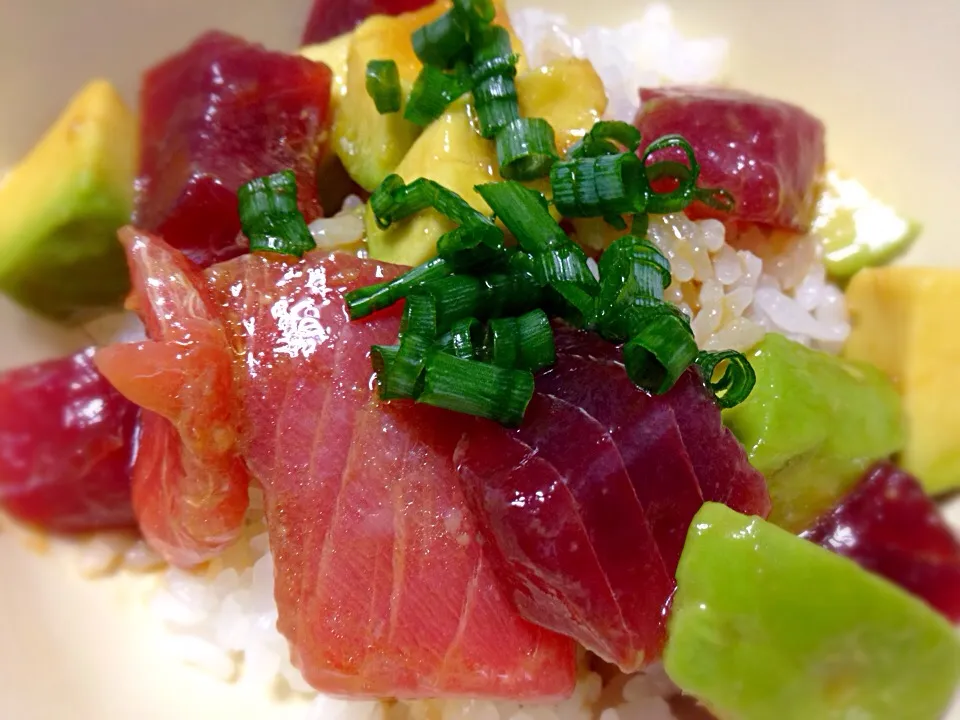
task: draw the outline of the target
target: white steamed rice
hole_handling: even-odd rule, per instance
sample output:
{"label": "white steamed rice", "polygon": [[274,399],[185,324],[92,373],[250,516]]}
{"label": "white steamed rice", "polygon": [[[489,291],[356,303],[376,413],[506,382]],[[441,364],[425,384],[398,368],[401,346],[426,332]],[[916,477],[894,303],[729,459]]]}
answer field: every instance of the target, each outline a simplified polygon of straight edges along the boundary
{"label": "white steamed rice", "polygon": [[[294,694],[310,699],[308,720],[601,720],[676,720],[668,701],[677,691],[658,667],[643,675],[603,679],[584,665],[574,697],[554,707],[474,700],[389,703],[341,700],[318,695],[308,687],[290,661],[286,640],[276,630],[277,610],[273,597],[273,569],[257,491],[252,492],[251,509],[242,541],[199,574],[167,568],[152,608],[169,630],[171,654],[229,681],[242,675],[274,688],[278,681]],[[726,238],[723,224],[712,220],[694,222],[680,214],[651,219],[650,237],[672,262],[674,281],[666,294],[691,316],[698,344],[705,349],[749,349],[768,331],[779,331],[807,344],[836,352],[849,332],[842,292],[826,281],[817,238],[812,236],[783,247],[775,239],[752,236]],[[532,65],[549,62],[552,57],[573,54],[591,59],[606,84],[611,101],[607,116],[631,121],[638,105],[636,87],[671,82],[693,83],[718,80],[728,47],[723,39],[684,39],[673,26],[669,9],[662,5],[651,5],[639,20],[614,29],[593,27],[575,33],[563,17],[536,8],[513,12],[511,16]],[[102,570],[121,562],[148,566],[157,559],[141,545],[129,545],[116,538],[107,538],[90,547],[90,566]],[[316,223],[311,229],[323,246],[353,241],[362,230],[352,207],[336,218]],[[135,339],[143,329],[129,319],[109,321],[88,329],[97,341]]]}

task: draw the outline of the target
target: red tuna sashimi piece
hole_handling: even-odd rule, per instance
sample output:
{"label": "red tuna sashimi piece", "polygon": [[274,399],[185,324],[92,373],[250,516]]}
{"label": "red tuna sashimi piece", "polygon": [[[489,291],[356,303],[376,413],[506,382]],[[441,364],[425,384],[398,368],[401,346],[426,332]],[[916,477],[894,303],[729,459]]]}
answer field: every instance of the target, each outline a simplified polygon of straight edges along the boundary
{"label": "red tuna sashimi piece", "polygon": [[138,408],[118,393],[94,367],[92,348],[69,357],[0,373],[0,506],[16,518],[53,531],[75,532],[136,526],[131,499],[131,467]]}
{"label": "red tuna sashimi piece", "polygon": [[[659,397],[673,410],[679,430],[705,500],[723,503],[744,514],[766,517],[770,510],[770,501],[764,478],[749,463],[745,451],[730,431],[723,426],[720,411],[696,369],[689,369],[669,392]],[[589,333],[557,325],[555,332],[558,355],[575,355],[611,364],[610,373],[625,374],[622,363],[615,360],[619,352],[613,345],[600,343]]]}
{"label": "red tuna sashimi piece", "polygon": [[832,551],[850,558],[866,568],[883,576],[923,599],[955,623],[960,621],[960,545],[941,515],[936,504],[913,477],[889,463],[879,463],[869,470],[857,486],[833,509],[824,515],[802,536]]}
{"label": "red tuna sashimi piece", "polygon": [[691,521],[704,502],[696,475],[684,445],[674,413],[669,404],[637,389],[620,365],[559,353],[556,366],[537,377],[537,390],[553,394],[581,408],[604,426],[616,444],[651,528],[668,573],[673,578]]}
{"label": "red tuna sashimi piece", "polygon": [[328,135],[331,71],[325,65],[297,56],[268,51],[263,47],[223,33],[213,32],[201,36],[190,47],[146,72],[140,94],[140,172],[136,184],[135,225],[158,234],[202,267],[244,253],[244,244],[237,238],[240,230],[236,193],[239,186],[255,177],[293,168],[297,177],[299,206],[308,222],[322,215],[316,192],[316,169]]}
{"label": "red tuna sashimi piece", "polygon": [[[736,201],[733,217],[745,222],[763,224],[798,232],[807,232],[813,219],[819,182],[825,165],[825,128],[821,122],[797,106],[730,88],[682,86],[640,90],[641,108],[635,123],[644,137],[644,147],[660,136],[676,133],[690,141],[701,169],[700,186],[719,187],[731,192]],[[686,211],[692,217],[724,217],[698,201]],[[685,162],[684,155],[665,151],[655,155],[653,159],[674,159]]]}
{"label": "red tuna sashimi piece", "polygon": [[468,418],[407,403],[378,404],[372,390],[369,349],[372,344],[395,342],[399,326],[399,308],[349,324],[342,293],[396,275],[401,269],[346,255],[307,254],[301,262],[248,255],[210,269],[209,276],[229,314],[246,359],[242,391],[248,424],[245,442],[250,469],[261,483],[275,567],[278,628],[290,640],[294,661],[310,684],[325,692],[374,697],[466,696],[551,699],[571,693],[575,677],[573,644],[567,639],[522,620],[500,587],[463,496],[451,456]]}
{"label": "red tuna sashimi piece", "polygon": [[722,424],[721,413],[712,396],[706,388],[698,369],[691,368],[664,397],[674,411],[684,443],[698,479],[705,500],[722,503],[743,514],[765,517],[770,513],[771,504],[766,482],[761,473],[750,465],[745,450],[732,433]]}
{"label": "red tuna sashimi piece", "polygon": [[416,10],[431,4],[434,0],[315,0],[302,35],[301,44],[305,45],[324,42],[353,29],[369,16],[377,14],[393,16]]}
{"label": "red tuna sashimi piece", "polygon": [[531,401],[521,427],[514,432],[489,423],[479,423],[466,434],[457,449],[456,462],[472,504],[502,558],[499,562],[501,580],[509,587],[522,615],[532,621],[570,636],[601,657],[631,673],[660,656],[664,640],[664,609],[674,588],[613,439],[598,422],[576,406],[552,396],[538,393]]}
{"label": "red tuna sashimi piece", "polygon": [[236,445],[240,417],[233,376],[233,356],[217,307],[213,304],[203,275],[183,255],[158,238],[127,227],[120,232],[130,268],[134,302],[147,331],[148,341],[110,346],[96,353],[97,366],[118,390],[145,410],[133,477],[133,503],[142,532],[150,545],[170,563],[188,567],[212,558],[238,537],[246,509],[249,477]]}

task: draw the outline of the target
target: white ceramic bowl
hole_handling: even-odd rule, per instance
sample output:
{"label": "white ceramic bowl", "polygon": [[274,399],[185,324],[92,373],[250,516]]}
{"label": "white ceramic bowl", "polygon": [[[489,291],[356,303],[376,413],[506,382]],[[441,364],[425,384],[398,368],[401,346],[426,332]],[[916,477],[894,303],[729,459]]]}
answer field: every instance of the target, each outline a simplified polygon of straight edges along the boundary
{"label": "white ceramic bowl", "polygon": [[[960,65],[960,5],[949,0],[780,0],[674,0],[675,19],[683,30],[694,35],[720,35],[731,39],[730,79],[737,85],[800,103],[827,122],[830,159],[869,184],[878,194],[925,223],[926,233],[907,261],[935,264],[960,264],[953,209],[958,205],[955,177],[960,164],[960,145],[954,133],[960,101],[953,74]],[[10,532],[0,532],[0,720],[138,720],[281,719],[302,717],[301,707],[273,701],[262,687],[224,684],[170,660],[165,654],[162,631],[142,602],[152,580],[124,578],[93,582],[82,580],[66,558],[41,557]],[[208,28],[219,27],[280,48],[294,48],[310,0],[163,0],[1,0],[0,5],[0,168],[17,160],[48,125],[73,91],[94,75],[109,77],[133,100],[140,71]],[[0,300],[0,368],[52,356],[83,343],[83,339],[36,320]],[[610,22],[639,15],[645,3],[625,0],[543,0],[554,10],[567,12],[578,22]]]}

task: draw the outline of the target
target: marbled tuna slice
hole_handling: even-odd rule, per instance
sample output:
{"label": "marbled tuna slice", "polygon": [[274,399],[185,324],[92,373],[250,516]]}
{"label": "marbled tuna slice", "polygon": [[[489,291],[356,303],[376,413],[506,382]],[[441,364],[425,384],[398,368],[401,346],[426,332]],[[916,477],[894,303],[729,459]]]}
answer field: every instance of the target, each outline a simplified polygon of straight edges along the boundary
{"label": "marbled tuna slice", "polygon": [[470,418],[402,402],[379,404],[374,396],[369,354],[371,344],[395,342],[399,324],[399,307],[350,324],[342,298],[345,291],[390,277],[403,269],[342,254],[326,256],[310,252],[300,262],[249,255],[214,267],[208,272],[244,360],[240,383],[246,419],[245,457],[261,485],[275,566],[279,629],[290,641],[295,662],[311,685],[325,692],[374,697],[463,696],[551,700],[567,695],[574,686],[574,647],[569,640],[523,620],[499,585],[460,486],[452,461],[453,450]]}
{"label": "marbled tuna slice", "polygon": [[573,637],[590,650],[627,671],[634,671],[659,657],[663,646],[665,608],[674,589],[614,441],[602,426],[582,409],[550,395],[538,394],[532,400],[522,425],[517,431],[479,422],[465,434],[454,457],[480,523],[497,549],[501,579],[507,586],[525,618]]}
{"label": "marbled tuna slice", "polygon": [[883,576],[923,599],[955,623],[960,622],[960,544],[942,516],[936,504],[913,477],[885,461],[871,468],[856,487],[834,508],[823,516],[801,536],[832,551],[850,558],[869,570]]}
{"label": "marbled tuna slice", "polygon": [[21,520],[55,532],[75,532],[136,526],[131,499],[131,467],[138,408],[114,389],[94,366],[92,347],[69,357],[0,373],[0,507]]}
{"label": "marbled tuna slice", "polygon": [[674,575],[691,521],[704,502],[696,475],[682,439],[675,415],[669,404],[637,389],[619,364],[592,360],[574,355],[560,354],[556,365],[536,379],[540,391],[554,394],[583,409],[603,425],[617,445],[637,496],[641,503],[669,575]]}
{"label": "marbled tuna slice", "polygon": [[[763,476],[750,466],[743,448],[732,434],[722,424],[720,411],[696,369],[689,369],[669,392],[661,396],[651,396],[638,388],[633,390],[659,403],[666,403],[673,411],[686,451],[694,470],[704,500],[724,503],[742,513],[766,517],[770,510],[770,499]],[[577,356],[608,365],[608,371],[622,377],[625,372],[619,360],[619,350],[611,344],[600,342],[595,335],[561,325],[555,327],[558,356]],[[593,386],[580,387],[573,385],[568,391],[591,394]],[[626,387],[622,397],[628,397]],[[604,372],[594,367],[593,372]]]}
{"label": "marbled tuna slice", "polygon": [[[814,215],[819,183],[825,166],[825,128],[821,122],[799,107],[780,101],[729,88],[677,86],[640,90],[641,107],[635,123],[644,136],[643,149],[661,135],[677,133],[690,141],[701,169],[700,186],[727,189],[737,201],[732,217],[742,221],[803,233],[808,231]],[[694,203],[686,212],[692,217],[725,217],[701,203]],[[654,160],[669,159],[685,161],[683,155],[665,151],[654,156]]]}
{"label": "marbled tuna slice", "polygon": [[236,195],[238,187],[252,178],[290,168],[297,174],[299,206],[308,222],[322,215],[316,192],[316,170],[326,142],[330,121],[328,110],[332,74],[328,67],[299,56],[269,51],[261,46],[217,31],[200,36],[190,47],[148,70],[143,79],[140,96],[140,166],[134,210],[134,224],[160,235],[201,267],[241,254],[246,249],[241,237]]}

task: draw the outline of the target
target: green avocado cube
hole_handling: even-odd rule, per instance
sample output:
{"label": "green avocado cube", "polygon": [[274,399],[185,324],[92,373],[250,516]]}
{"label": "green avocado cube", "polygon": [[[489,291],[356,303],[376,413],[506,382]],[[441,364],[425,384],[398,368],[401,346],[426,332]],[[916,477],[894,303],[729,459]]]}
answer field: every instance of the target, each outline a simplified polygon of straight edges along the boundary
{"label": "green avocado cube", "polygon": [[21,304],[56,320],[78,320],[90,313],[119,304],[130,286],[124,254],[115,232],[130,219],[136,158],[136,121],[111,84],[103,80],[93,80],[80,91],[32,151],[0,181],[0,289]]}
{"label": "green avocado cube", "polygon": [[905,444],[905,432],[899,396],[890,380],[878,369],[807,348],[780,335],[771,333],[748,356],[757,376],[757,384],[745,403],[724,412],[724,422],[746,448],[751,463],[766,477],[772,500],[771,521],[791,531],[804,529],[833,504],[854,484],[870,464],[898,452]]}
{"label": "green avocado cube", "polygon": [[917,598],[853,563],[756,517],[743,516],[722,505],[707,502],[695,517],[681,558],[664,659],[667,674],[684,691],[697,697],[723,720],[938,720],[946,710],[960,678],[960,644],[950,623]]}

